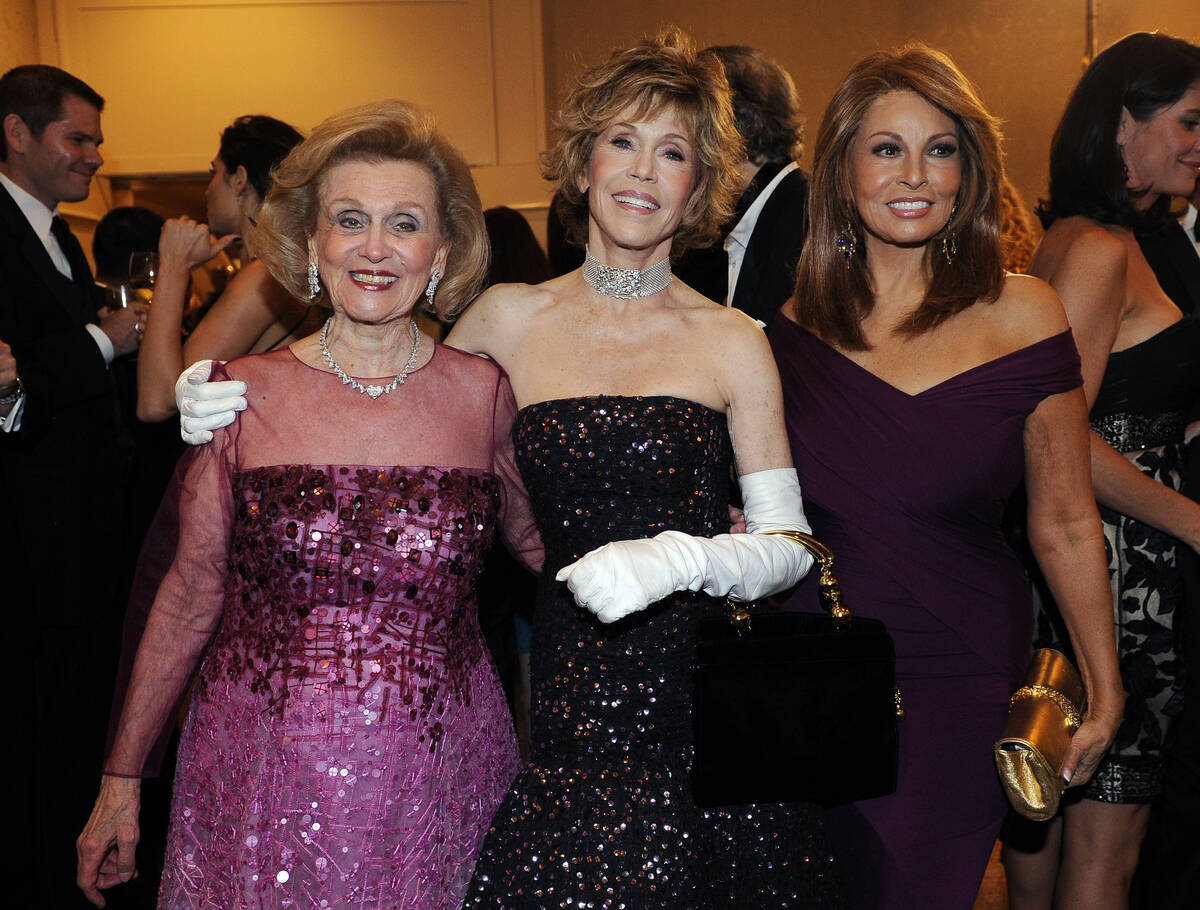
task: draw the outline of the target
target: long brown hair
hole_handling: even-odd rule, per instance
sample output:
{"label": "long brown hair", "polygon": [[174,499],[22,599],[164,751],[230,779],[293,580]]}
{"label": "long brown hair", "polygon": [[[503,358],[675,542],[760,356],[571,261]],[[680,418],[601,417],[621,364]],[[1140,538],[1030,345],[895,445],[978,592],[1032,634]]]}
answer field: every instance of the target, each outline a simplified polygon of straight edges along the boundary
{"label": "long brown hair", "polygon": [[[924,263],[929,286],[919,308],[897,328],[902,334],[915,335],[928,331],[979,300],[990,301],[998,298],[1004,277],[999,222],[999,182],[1003,174],[998,123],[984,107],[975,89],[947,55],[918,43],[870,56],[853,67],[825,110],[815,146],[812,187],[810,192],[808,237],[799,265],[796,301],[798,320],[804,327],[825,340],[851,351],[868,348],[861,324],[875,303],[862,240],[865,232],[855,204],[849,162],[851,145],[869,108],[878,99],[894,91],[912,91],[949,116],[956,123],[962,163],[962,180],[953,214],[942,232],[925,245]],[[848,263],[835,241],[849,224],[859,239],[858,250]],[[952,236],[958,251],[949,262],[942,253],[941,237]]]}

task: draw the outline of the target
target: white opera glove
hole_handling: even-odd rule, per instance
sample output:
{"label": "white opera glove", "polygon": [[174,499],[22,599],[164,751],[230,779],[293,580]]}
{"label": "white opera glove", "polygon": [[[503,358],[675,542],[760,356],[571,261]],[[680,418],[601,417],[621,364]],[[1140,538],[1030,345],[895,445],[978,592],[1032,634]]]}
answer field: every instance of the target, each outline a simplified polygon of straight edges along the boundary
{"label": "white opera glove", "polygon": [[594,613],[602,622],[611,623],[679,591],[703,591],[711,595],[751,600],[790,588],[800,581],[812,566],[813,558],[805,549],[786,537],[762,532],[789,529],[810,533],[795,469],[791,468],[757,472],[739,477],[747,523],[747,533],[704,538],[673,531],[662,532],[653,538],[609,542],[559,570],[555,579],[566,582],[578,604]]}
{"label": "white opera glove", "polygon": [[198,445],[212,441],[214,430],[231,424],[236,417],[236,413],[247,408],[245,383],[237,380],[219,381],[209,381],[214,360],[199,360],[181,373],[175,385],[175,395],[180,417],[182,439],[190,445]]}

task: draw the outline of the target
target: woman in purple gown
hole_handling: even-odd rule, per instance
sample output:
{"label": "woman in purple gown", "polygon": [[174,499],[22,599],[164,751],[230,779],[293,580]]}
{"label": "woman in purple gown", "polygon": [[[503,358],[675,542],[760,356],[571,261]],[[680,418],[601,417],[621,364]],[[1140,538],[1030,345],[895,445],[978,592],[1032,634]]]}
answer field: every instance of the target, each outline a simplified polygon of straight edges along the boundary
{"label": "woman in purple gown", "polygon": [[[1061,304],[1040,280],[1004,273],[998,221],[1000,158],[998,132],[972,87],[946,56],[919,46],[871,56],[852,69],[825,112],[815,150],[808,242],[801,261],[796,297],[786,305],[770,336],[783,381],[788,430],[814,533],[837,553],[843,592],[857,612],[884,620],[896,642],[897,680],[908,716],[902,721],[898,792],[837,808],[828,817],[836,853],[853,861],[852,900],[863,909],[924,907],[970,908],[1007,807],[992,764],[992,746],[1004,723],[1009,699],[1028,662],[1032,615],[1025,573],[1001,534],[1001,511],[1024,474],[1029,494],[1030,536],[1047,577],[1063,605],[1088,691],[1090,707],[1062,770],[1073,786],[1086,781],[1111,741],[1121,709],[1102,536],[1089,485],[1086,412],[1077,357]],[[814,583],[802,585],[794,599],[816,610]]]}
{"label": "woman in purple gown", "polygon": [[486,275],[488,242],[468,166],[422,115],[400,102],[383,102],[338,114],[321,125],[285,160],[260,218],[258,250],[273,275],[293,294],[328,303],[334,313],[321,332],[272,353],[235,360],[224,371],[254,388],[244,417],[194,453],[182,479],[178,551],[153,603],[95,810],[80,840],[80,886],[101,907],[99,889],[133,874],[140,776],[148,751],[203,655],[180,750],[160,906],[243,908],[287,906],[438,909],[459,907],[483,833],[519,765],[510,718],[478,626],[473,587],[498,521],[517,542],[535,542],[515,477],[509,435],[515,405],[506,377],[494,363],[433,343],[411,317],[424,298],[446,317],[468,302]]}

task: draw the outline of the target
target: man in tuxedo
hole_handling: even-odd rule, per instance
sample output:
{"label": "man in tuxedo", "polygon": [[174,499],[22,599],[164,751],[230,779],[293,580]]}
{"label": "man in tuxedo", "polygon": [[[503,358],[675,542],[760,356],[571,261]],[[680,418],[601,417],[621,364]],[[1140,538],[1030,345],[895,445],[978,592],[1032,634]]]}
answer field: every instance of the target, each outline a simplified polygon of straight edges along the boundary
{"label": "man in tuxedo", "polygon": [[1200,206],[1200,182],[1190,198],[1187,210],[1179,221],[1172,220],[1164,227],[1151,231],[1137,231],[1137,241],[1164,291],[1186,315],[1200,314],[1197,310],[1200,305],[1200,223],[1197,219],[1197,211]]}
{"label": "man in tuxedo", "polygon": [[712,299],[742,310],[768,327],[780,307],[794,292],[798,262],[805,238],[808,178],[795,161],[801,154],[802,125],[798,95],[789,73],[760,50],[743,46],[714,46],[706,50],[722,61],[732,92],[736,125],[745,142],[747,157],[740,165],[744,189],[730,221],[722,228],[722,240],[705,249],[687,251],[676,264],[675,273],[686,283]]}
{"label": "man in tuxedo", "polygon": [[100,164],[102,98],[84,82],[53,66],[18,66],[0,77],[0,502],[0,550],[5,558],[1,584],[9,633],[5,653],[14,731],[5,748],[13,812],[8,882],[0,887],[4,906],[51,908],[89,906],[75,886],[75,840],[90,812],[103,756],[119,613],[114,602],[120,549],[122,442],[109,363],[138,349],[145,311],[140,305],[101,316],[102,299],[80,245],[58,213],[58,203],[82,201]]}

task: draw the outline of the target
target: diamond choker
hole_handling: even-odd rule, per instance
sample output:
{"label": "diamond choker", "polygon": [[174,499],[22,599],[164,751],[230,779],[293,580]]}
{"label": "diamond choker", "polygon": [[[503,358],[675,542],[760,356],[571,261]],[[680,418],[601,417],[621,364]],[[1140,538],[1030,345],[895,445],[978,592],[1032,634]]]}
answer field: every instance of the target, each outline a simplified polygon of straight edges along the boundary
{"label": "diamond choker", "polygon": [[582,271],[583,279],[601,295],[626,300],[645,298],[664,290],[673,279],[669,257],[643,270],[616,268],[602,265],[587,248]]}

